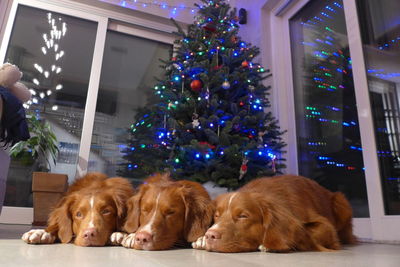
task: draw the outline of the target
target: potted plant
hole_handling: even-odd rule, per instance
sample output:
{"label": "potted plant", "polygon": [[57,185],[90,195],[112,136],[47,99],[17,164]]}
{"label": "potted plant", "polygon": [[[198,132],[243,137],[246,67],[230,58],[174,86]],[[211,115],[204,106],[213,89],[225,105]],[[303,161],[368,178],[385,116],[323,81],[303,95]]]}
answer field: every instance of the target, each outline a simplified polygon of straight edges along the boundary
{"label": "potted plant", "polygon": [[66,190],[68,183],[68,176],[63,174],[48,173],[51,168],[50,159],[56,164],[56,160],[58,152],[58,144],[57,139],[48,122],[39,118],[39,117],[31,113],[26,115],[31,136],[28,140],[19,142],[10,149],[10,155],[13,160],[14,164],[18,164],[24,170],[29,174],[22,177],[32,177],[32,182],[29,186],[33,193],[34,220],[32,225],[45,225],[47,220],[48,214],[52,208]]}

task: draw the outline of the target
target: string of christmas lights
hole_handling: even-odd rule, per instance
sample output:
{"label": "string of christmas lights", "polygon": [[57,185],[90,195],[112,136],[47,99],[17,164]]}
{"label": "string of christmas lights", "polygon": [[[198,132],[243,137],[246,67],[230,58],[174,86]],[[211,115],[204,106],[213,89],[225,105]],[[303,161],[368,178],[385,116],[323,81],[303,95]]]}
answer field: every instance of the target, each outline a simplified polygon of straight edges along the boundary
{"label": "string of christmas lights", "polygon": [[116,4],[122,7],[135,9],[138,8],[149,8],[154,7],[170,11],[171,15],[176,16],[180,10],[181,11],[190,12],[191,14],[195,14],[198,10],[198,8],[185,5],[185,4],[174,5],[169,3],[165,1],[159,1],[155,0],[151,1],[137,0],[100,0],[100,1],[109,3]]}

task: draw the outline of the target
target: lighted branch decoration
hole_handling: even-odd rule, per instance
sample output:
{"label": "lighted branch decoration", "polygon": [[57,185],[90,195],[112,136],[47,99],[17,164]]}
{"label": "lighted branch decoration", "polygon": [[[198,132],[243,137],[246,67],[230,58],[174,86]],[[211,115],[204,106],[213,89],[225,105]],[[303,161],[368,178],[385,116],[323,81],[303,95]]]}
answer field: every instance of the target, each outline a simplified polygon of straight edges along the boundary
{"label": "lighted branch decoration", "polygon": [[[33,96],[32,99],[25,104],[26,109],[33,104],[38,104],[46,99],[56,91],[63,89],[63,86],[60,82],[59,74],[62,72],[61,63],[65,55],[64,51],[61,47],[62,40],[65,36],[67,32],[67,23],[60,17],[53,16],[52,13],[47,13],[47,19],[49,28],[48,32],[44,32],[42,36],[43,38],[43,45],[41,48],[41,53],[43,55],[41,64],[37,63],[34,63],[34,67],[37,72],[37,76],[31,80],[33,81],[34,87],[30,89]],[[59,106],[53,105],[51,110],[57,110]]]}

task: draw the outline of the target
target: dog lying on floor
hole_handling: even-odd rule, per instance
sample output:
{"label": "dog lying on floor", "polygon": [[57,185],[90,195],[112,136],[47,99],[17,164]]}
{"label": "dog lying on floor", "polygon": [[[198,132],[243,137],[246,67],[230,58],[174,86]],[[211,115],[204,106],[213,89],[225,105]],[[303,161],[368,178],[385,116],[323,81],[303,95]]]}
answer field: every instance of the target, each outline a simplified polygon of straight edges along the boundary
{"label": "dog lying on floor", "polygon": [[126,222],[123,228],[129,234],[118,232],[112,234],[111,239],[112,243],[116,245],[122,245],[127,248],[132,248],[142,250],[163,250],[171,248],[176,245],[182,245],[189,244],[205,234],[206,230],[210,227],[214,210],[211,199],[205,189],[198,183],[184,180],[180,181],[171,181],[168,174],[162,175],[158,174],[150,178],[139,188],[139,192],[128,201],[128,209]]}
{"label": "dog lying on floor", "polygon": [[112,233],[119,230],[124,222],[126,211],[126,202],[134,193],[133,189],[129,181],[123,178],[109,178],[105,175],[100,173],[90,173],[85,176],[75,181],[53,211],[49,214],[48,227],[45,229],[31,230],[22,235],[22,240],[29,244],[50,244],[59,241],[62,243],[68,243],[72,241],[79,246],[103,246],[107,244]]}
{"label": "dog lying on floor", "polygon": [[191,245],[195,248],[218,252],[240,252],[261,250],[275,252],[304,251],[330,251],[340,249],[341,244],[354,244],[356,240],[352,232],[352,210],[349,203],[343,194],[338,192],[334,193],[327,190],[312,180],[303,177],[286,175],[277,177],[256,179],[244,186],[236,192],[224,194],[215,199],[216,207],[214,218],[214,224],[204,235]]}

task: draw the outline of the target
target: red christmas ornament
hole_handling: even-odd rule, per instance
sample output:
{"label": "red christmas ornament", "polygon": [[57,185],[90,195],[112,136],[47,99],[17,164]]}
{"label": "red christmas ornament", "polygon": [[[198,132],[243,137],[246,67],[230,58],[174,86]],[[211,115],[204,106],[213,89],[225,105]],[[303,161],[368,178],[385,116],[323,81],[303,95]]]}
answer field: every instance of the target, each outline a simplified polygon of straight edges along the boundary
{"label": "red christmas ornament", "polygon": [[220,66],[215,66],[212,68],[215,72],[216,71],[220,70],[223,66],[224,65],[218,65]]}
{"label": "red christmas ornament", "polygon": [[242,164],[239,171],[239,179],[240,181],[247,172],[248,168],[247,163],[248,163],[248,159],[244,158],[242,162]]}
{"label": "red christmas ornament", "polygon": [[206,24],[204,27],[203,25],[203,29],[205,29],[207,31],[211,32],[215,32],[216,30],[216,26],[214,24],[210,23]]}
{"label": "red christmas ornament", "polygon": [[207,145],[210,149],[214,149],[217,147],[213,145],[212,145],[209,143],[205,141],[200,142],[198,143],[202,145]]}
{"label": "red christmas ornament", "polygon": [[201,81],[199,80],[193,80],[190,85],[191,89],[194,91],[199,92],[201,90],[202,86],[203,86]]}
{"label": "red christmas ornament", "polygon": [[242,165],[241,167],[241,171],[245,173],[247,172],[248,166],[246,165]]}
{"label": "red christmas ornament", "polygon": [[178,59],[176,57],[171,57],[173,58],[170,60],[175,61]]}
{"label": "red christmas ornament", "polygon": [[237,36],[233,36],[232,35],[231,40],[233,43],[237,43],[238,41],[238,37]]}
{"label": "red christmas ornament", "polygon": [[246,61],[243,61],[241,65],[242,65],[243,68],[247,68],[249,66],[249,62],[245,60]]}

